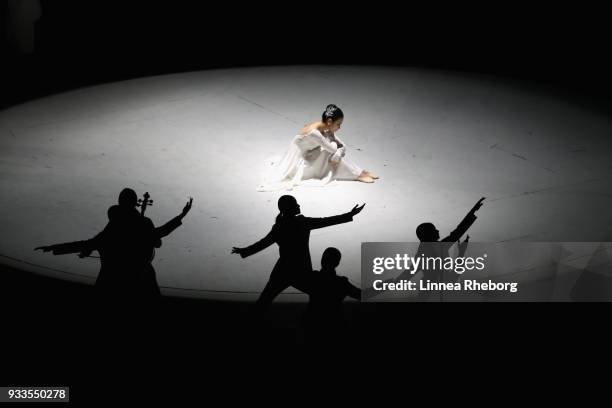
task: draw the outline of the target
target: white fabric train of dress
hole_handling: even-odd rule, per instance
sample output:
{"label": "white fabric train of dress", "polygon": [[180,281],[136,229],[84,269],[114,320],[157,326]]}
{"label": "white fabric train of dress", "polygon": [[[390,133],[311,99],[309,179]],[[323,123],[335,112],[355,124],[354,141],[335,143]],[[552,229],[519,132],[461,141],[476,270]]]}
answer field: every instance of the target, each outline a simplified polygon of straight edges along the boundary
{"label": "white fabric train of dress", "polygon": [[[335,180],[356,180],[363,170],[346,156],[346,144],[336,136],[335,141],[326,137],[315,128],[306,134],[295,136],[284,156],[271,158],[267,161],[263,182],[258,186],[257,191],[265,191],[290,190],[297,186],[325,186]],[[339,149],[336,141],[343,146]],[[338,165],[332,167],[332,162]]]}

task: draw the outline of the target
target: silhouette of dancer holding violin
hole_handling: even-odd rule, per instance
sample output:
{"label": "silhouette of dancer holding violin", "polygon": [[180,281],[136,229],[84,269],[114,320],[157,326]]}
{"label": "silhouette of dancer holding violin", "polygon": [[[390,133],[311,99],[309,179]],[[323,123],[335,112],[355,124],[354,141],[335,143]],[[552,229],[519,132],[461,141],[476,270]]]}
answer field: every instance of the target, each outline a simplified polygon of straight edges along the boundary
{"label": "silhouette of dancer holding violin", "polygon": [[280,256],[273,269],[266,285],[257,302],[258,307],[264,307],[270,304],[279,293],[291,286],[305,293],[309,292],[312,276],[312,263],[309,248],[309,239],[311,230],[335,225],[352,221],[354,216],[360,213],[366,204],[356,206],[349,212],[339,215],[321,218],[312,218],[301,215],[300,207],[295,198],[289,195],[284,195],[278,199],[279,214],[271,230],[264,238],[250,246],[243,248],[234,247],[231,252],[238,254],[243,258],[247,257],[265,249],[275,243],[279,246]]}
{"label": "silhouette of dancer holding violin", "polygon": [[[97,290],[103,297],[118,303],[153,300],[161,296],[152,264],[155,248],[161,247],[162,243],[161,239],[171,233],[182,224],[182,220],[191,209],[193,198],[187,203],[180,214],[162,226],[156,228],[151,220],[144,215],[146,208],[154,203],[147,192],[141,201],[134,190],[125,188],[119,195],[118,205],[111,206],[108,211],[109,221],[105,228],[92,239],[34,248],[58,255],[78,252],[79,257],[88,257],[95,249],[100,253],[101,268],[95,284]],[[135,208],[140,206],[140,212]]]}

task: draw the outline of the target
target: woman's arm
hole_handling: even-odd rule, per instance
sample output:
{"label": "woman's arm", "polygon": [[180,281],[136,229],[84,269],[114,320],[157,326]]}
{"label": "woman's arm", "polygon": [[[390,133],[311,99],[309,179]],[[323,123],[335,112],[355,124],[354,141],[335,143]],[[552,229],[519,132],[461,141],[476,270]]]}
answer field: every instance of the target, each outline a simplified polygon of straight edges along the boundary
{"label": "woman's arm", "polygon": [[313,130],[310,132],[310,136],[317,142],[317,144],[321,146],[321,148],[333,154],[338,150],[338,147],[336,143],[330,141],[326,138],[317,130]]}
{"label": "woman's arm", "polygon": [[333,163],[336,164],[340,162],[341,158],[345,156],[345,149],[346,148],[342,147],[338,149],[337,149],[336,153],[335,153],[331,156],[329,160]]}
{"label": "woman's arm", "polygon": [[333,136],[336,142],[337,142],[338,148],[346,147],[346,145],[344,141],[339,138],[335,133]]}
{"label": "woman's arm", "polygon": [[342,157],[344,157],[346,152],[346,146],[343,141],[341,141],[334,133],[334,140],[335,140],[338,147],[337,151],[334,153],[330,159],[331,162],[335,164],[339,163]]}

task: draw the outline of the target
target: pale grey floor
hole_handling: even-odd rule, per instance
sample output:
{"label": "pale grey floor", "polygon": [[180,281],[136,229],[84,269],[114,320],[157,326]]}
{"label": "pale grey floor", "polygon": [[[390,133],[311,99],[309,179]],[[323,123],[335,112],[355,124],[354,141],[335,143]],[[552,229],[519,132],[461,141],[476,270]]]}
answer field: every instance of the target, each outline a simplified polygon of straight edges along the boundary
{"label": "pale grey floor", "polygon": [[[97,259],[82,260],[72,255],[54,257],[31,250],[38,245],[90,238],[106,224],[106,209],[115,202],[119,191],[126,186],[151,193],[156,205],[146,212],[157,224],[176,216],[190,195],[195,198],[194,207],[181,228],[165,240],[154,261],[160,286],[193,289],[188,291],[163,290],[167,293],[214,298],[253,299],[264,285],[277,256],[276,246],[245,260],[230,254],[230,247],[247,245],[266,235],[277,213],[276,200],[282,193],[255,192],[266,157],[282,153],[302,125],[317,119],[327,103],[337,103],[347,115],[340,134],[349,146],[349,155],[361,166],[381,174],[381,180],[373,185],[345,181],[329,188],[303,188],[292,191],[308,216],[325,216],[347,211],[356,203],[367,202],[365,210],[353,223],[312,232],[311,250],[315,267],[319,266],[320,255],[327,246],[337,246],[344,255],[339,272],[359,284],[361,241],[416,241],[415,226],[424,221],[433,221],[442,232],[450,231],[479,197],[488,197],[470,234],[474,242],[527,241],[612,241],[612,176],[610,119],[582,109],[572,103],[486,79],[469,78],[451,73],[385,68],[325,67],[276,67],[199,72],[147,78],[88,88],[41,99],[0,112],[0,209],[4,225],[0,240],[0,262],[53,276],[91,282],[98,272]],[[302,295],[288,295],[282,300],[303,299]],[[85,276],[67,275],[45,267]],[[254,293],[214,293],[205,290]]]}

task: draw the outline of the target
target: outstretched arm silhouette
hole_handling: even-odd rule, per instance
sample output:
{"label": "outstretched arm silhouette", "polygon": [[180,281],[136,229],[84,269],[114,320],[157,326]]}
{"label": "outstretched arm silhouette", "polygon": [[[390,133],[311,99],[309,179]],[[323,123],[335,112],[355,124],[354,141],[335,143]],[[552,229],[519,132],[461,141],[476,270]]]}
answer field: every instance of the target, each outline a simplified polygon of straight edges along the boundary
{"label": "outstretched arm silhouette", "polygon": [[41,250],[44,252],[51,252],[55,255],[61,255],[65,254],[78,253],[78,256],[82,258],[88,257],[93,251],[98,249],[100,240],[101,240],[106,230],[106,228],[95,236],[95,237],[88,240],[78,241],[37,247],[33,250]]}
{"label": "outstretched arm silhouette", "polygon": [[479,210],[482,206],[482,202],[486,199],[483,196],[474,206],[468,213],[456,228],[456,229],[451,232],[450,235],[440,241],[441,242],[450,242],[454,243],[460,240],[460,239],[467,231],[475,221],[477,218],[474,213]]}
{"label": "outstretched arm silhouette", "polygon": [[232,253],[237,253],[243,258],[247,257],[265,249],[276,242],[276,231],[274,227],[272,229],[264,238],[248,247],[244,248],[232,247]]}
{"label": "outstretched arm silhouette", "polygon": [[364,209],[365,203],[362,206],[356,205],[352,210],[346,213],[339,215],[328,217],[318,218],[304,217],[304,221],[306,222],[306,226],[310,229],[317,229],[348,222],[352,221],[353,217],[358,214]]}
{"label": "outstretched arm silhouette", "polygon": [[[365,204],[361,206],[356,205],[350,212],[339,215],[330,217],[318,218],[300,217],[307,229],[315,229],[352,221],[353,216],[361,212]],[[269,233],[264,238],[252,245],[244,248],[233,247],[231,253],[235,253],[240,255],[243,258],[247,257],[265,249],[276,242],[277,242],[277,235],[276,224]]]}
{"label": "outstretched arm silhouette", "polygon": [[[41,250],[44,252],[51,252],[55,255],[60,255],[74,253],[78,253],[81,258],[89,256],[92,252],[100,247],[100,243],[107,231],[111,223],[109,222],[105,228],[94,237],[88,240],[70,242],[45,246],[36,247],[34,250]],[[155,244],[156,247],[160,247],[161,243],[160,239],[170,234],[183,223],[180,221],[185,217],[192,207],[193,200],[190,196],[190,199],[185,206],[180,214],[162,226],[155,229],[155,235],[158,240]],[[149,220],[151,227],[153,223]]]}
{"label": "outstretched arm silhouette", "polygon": [[188,214],[191,209],[193,201],[193,197],[190,197],[189,201],[188,201],[180,214],[169,221],[165,224],[160,227],[156,227],[155,231],[157,238],[160,239],[165,237],[172,233],[177,228],[182,225],[182,219]]}

